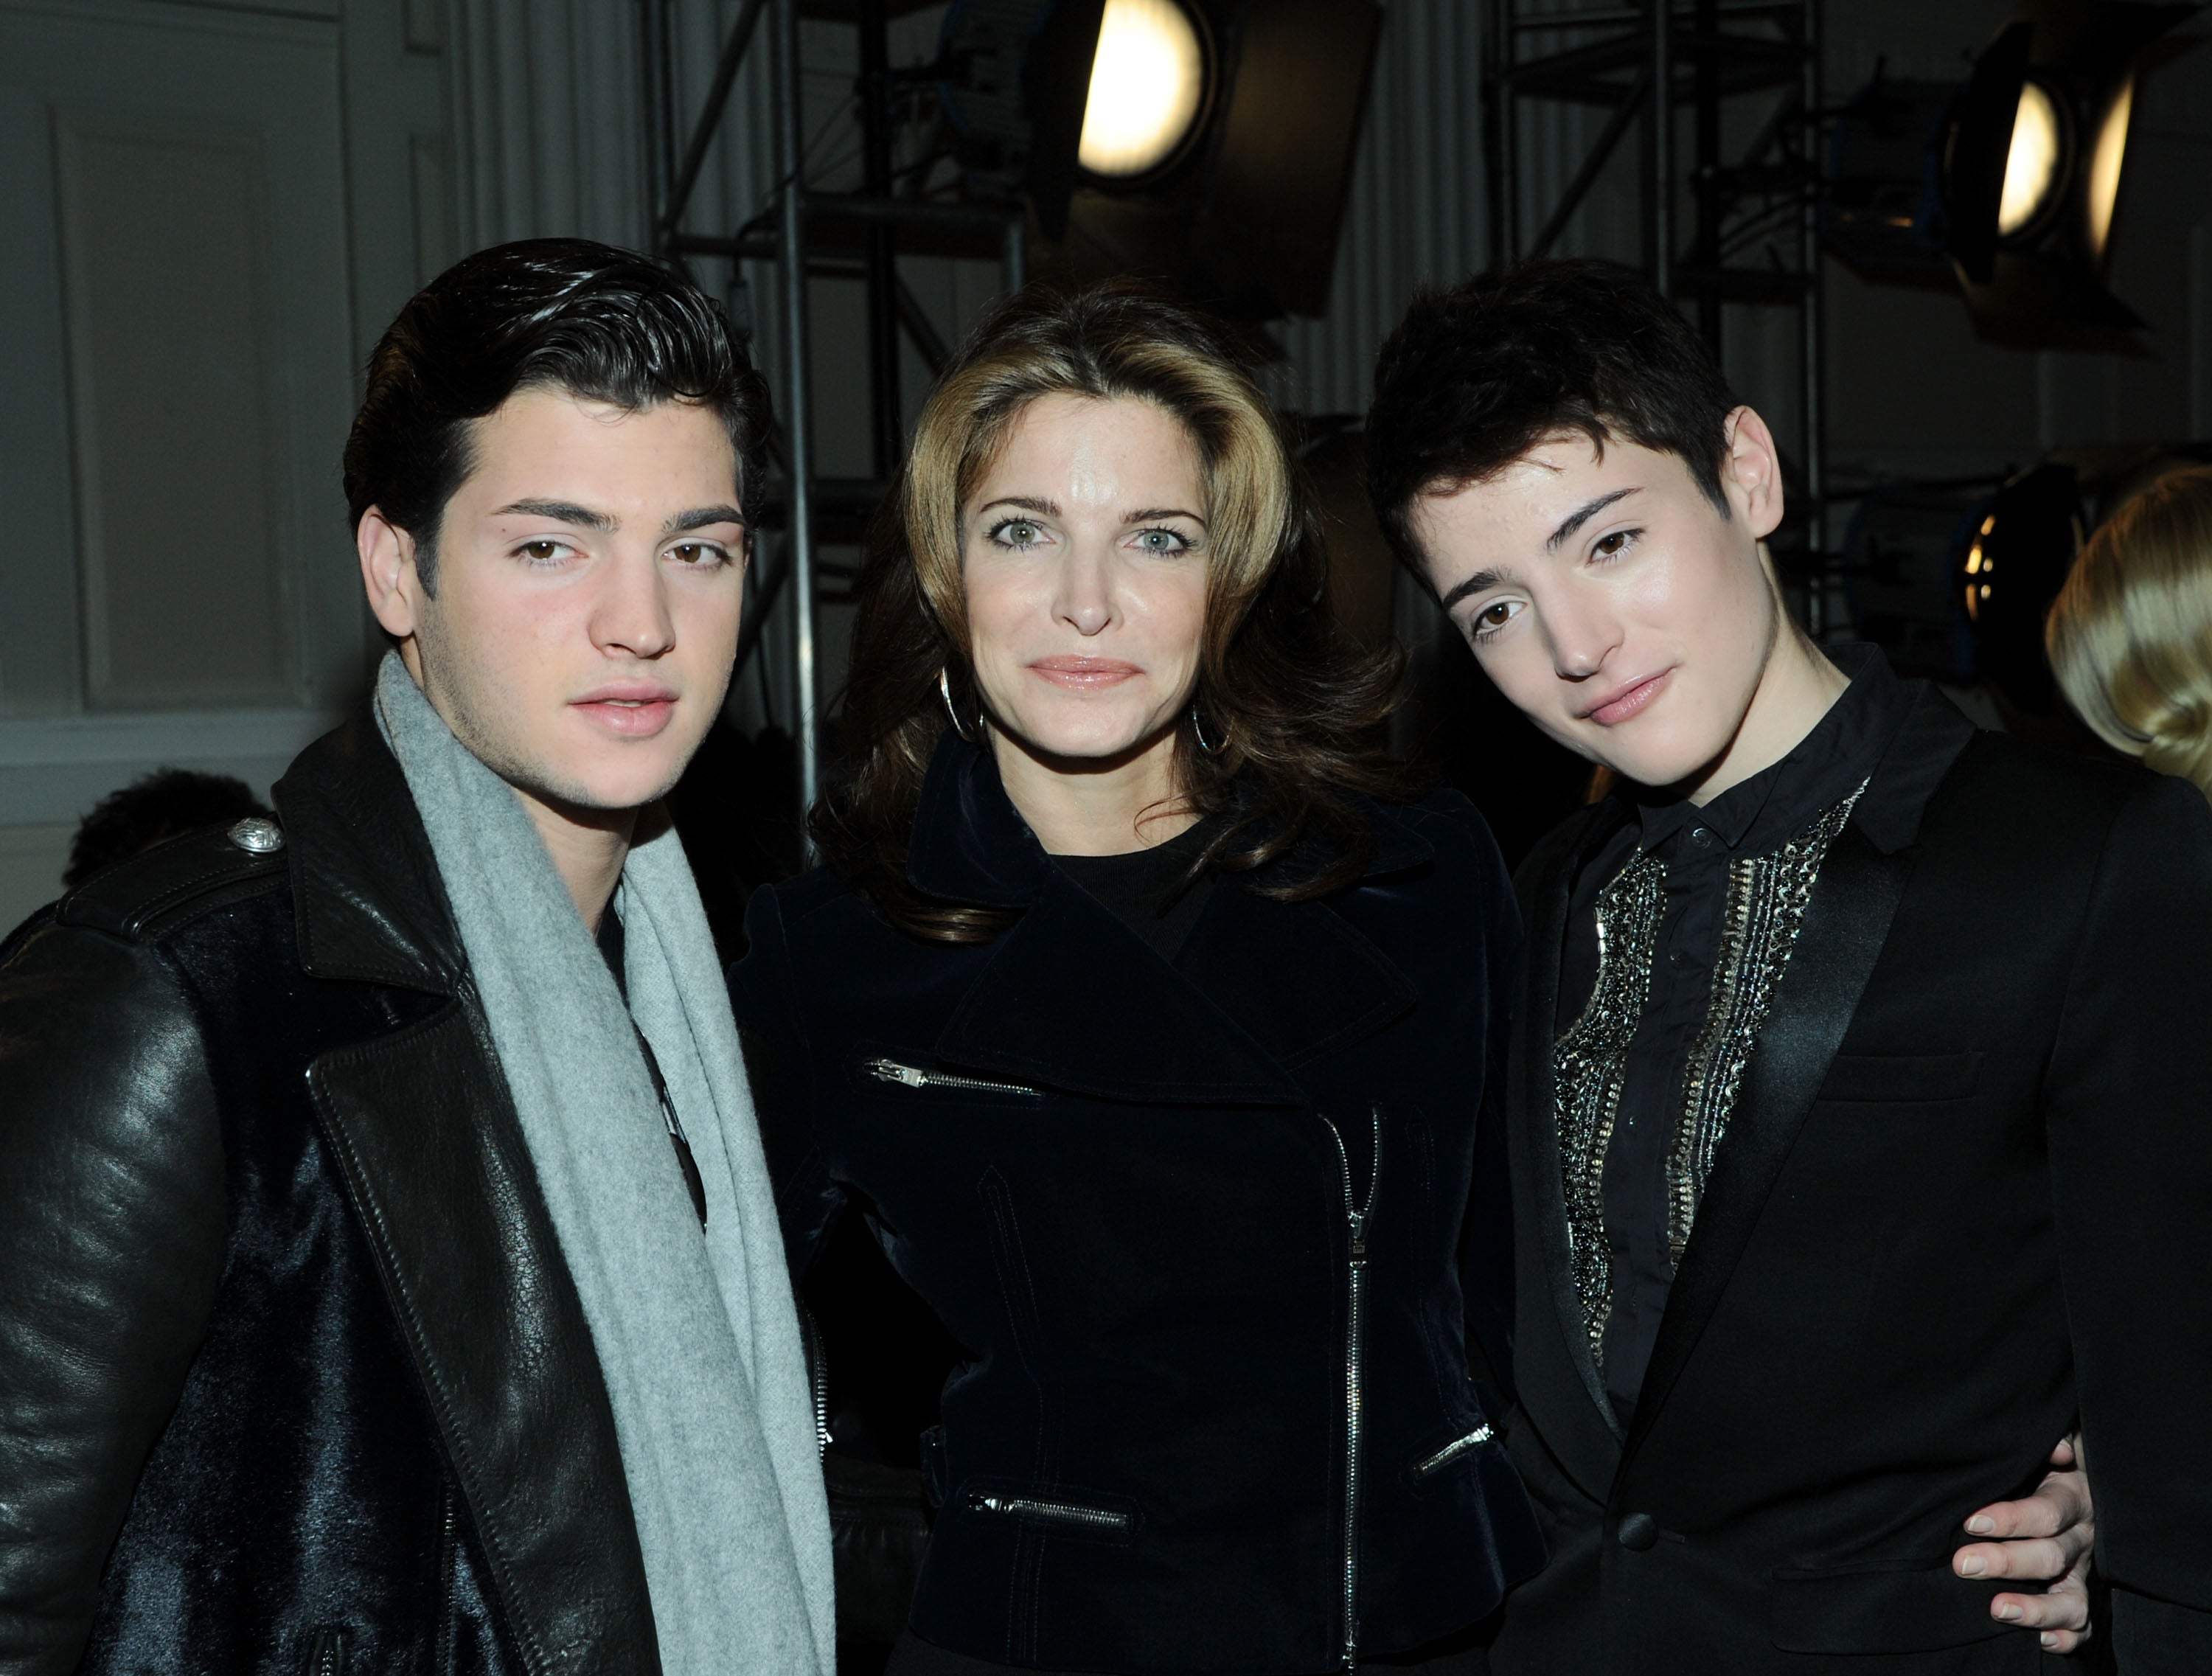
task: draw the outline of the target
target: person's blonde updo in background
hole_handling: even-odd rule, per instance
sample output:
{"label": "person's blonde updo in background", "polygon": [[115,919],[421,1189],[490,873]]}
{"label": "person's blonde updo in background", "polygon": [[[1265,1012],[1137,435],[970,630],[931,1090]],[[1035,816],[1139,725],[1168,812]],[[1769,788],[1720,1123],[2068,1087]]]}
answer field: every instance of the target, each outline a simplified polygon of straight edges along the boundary
{"label": "person's blonde updo in background", "polygon": [[2100,527],[2083,550],[2050,611],[2045,637],[2052,669],[2072,707],[2100,738],[2161,773],[2186,777],[2212,797],[2212,467],[2191,467],[2163,476]]}

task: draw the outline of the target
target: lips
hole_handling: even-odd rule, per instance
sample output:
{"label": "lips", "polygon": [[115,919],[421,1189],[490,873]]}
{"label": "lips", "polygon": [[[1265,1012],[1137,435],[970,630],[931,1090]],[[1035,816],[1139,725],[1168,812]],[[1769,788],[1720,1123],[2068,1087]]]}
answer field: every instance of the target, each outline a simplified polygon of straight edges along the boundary
{"label": "lips", "polygon": [[608,683],[572,702],[572,707],[599,727],[618,738],[649,738],[663,732],[672,720],[678,695],[658,683],[637,681]]}
{"label": "lips", "polygon": [[1113,687],[1144,673],[1140,666],[1122,660],[1096,656],[1054,656],[1032,661],[1027,667],[1042,679],[1068,690],[1102,690]]}
{"label": "lips", "polygon": [[1615,726],[1637,715],[1648,707],[1665,687],[1673,671],[1667,670],[1620,686],[1580,713],[1583,719],[1607,726]]}

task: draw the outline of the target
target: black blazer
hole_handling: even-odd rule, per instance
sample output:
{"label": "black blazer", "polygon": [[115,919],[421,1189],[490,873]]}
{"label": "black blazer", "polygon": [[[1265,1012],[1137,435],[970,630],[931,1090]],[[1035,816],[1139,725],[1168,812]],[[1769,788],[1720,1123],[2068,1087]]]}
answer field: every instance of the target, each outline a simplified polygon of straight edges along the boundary
{"label": "black blazer", "polygon": [[1577,867],[1623,818],[1617,804],[1576,817],[1531,856],[1520,877],[1531,944],[1509,1105],[1520,1251],[1518,1394],[1510,1444],[1542,1515],[1554,1562],[1512,1598],[1493,1656],[1500,1673],[2014,1672],[2034,1665],[2035,1638],[1987,1616],[1997,1584],[1961,1582],[1948,1568],[1969,1511],[2030,1487],[2078,1412],[2097,1499],[2100,1569],[2113,1588],[2110,1634],[2124,1672],[2212,1671],[2212,1291],[2204,1251],[2212,1170],[2212,809],[2190,784],[1981,733],[1925,685],[1824,866],[1709,1181],[1627,1436],[1620,1436],[1592,1364],[1571,1278],[1553,1108],[1551,1048],[1569,887]]}
{"label": "black blazer", "polygon": [[943,1393],[943,1425],[925,1452],[938,1511],[911,1621],[926,1640],[975,1658],[1062,1670],[1324,1672],[1344,1662],[1348,1612],[1363,1653],[1411,1649],[1471,1624],[1540,1561],[1531,1515],[1468,1373],[1468,1320],[1502,1364],[1510,1286],[1500,1136],[1477,1129],[1503,1060],[1502,1025],[1517,950],[1506,875],[1479,816],[1456,794],[1374,815],[1381,842],[1366,878],[1327,902],[1285,906],[1224,882],[1172,966],[1051,863],[1010,804],[989,757],[949,738],[933,765],[910,847],[911,877],[933,896],[1020,910],[1015,926],[982,947],[933,944],[894,931],[867,902],[824,871],[757,894],[732,983],[739,1019],[767,1048],[754,1086],[797,1270],[848,1202],[862,1205],[894,1263],[969,1353]]}
{"label": "black blazer", "polygon": [[399,768],[365,716],[307,749],[276,789],[289,842],[274,854],[248,853],[218,832],[179,839],[103,874],[30,922],[0,955],[0,1669],[16,1676],[112,1671],[550,1673],[640,1676],[659,1670],[653,1627],[609,1400]]}

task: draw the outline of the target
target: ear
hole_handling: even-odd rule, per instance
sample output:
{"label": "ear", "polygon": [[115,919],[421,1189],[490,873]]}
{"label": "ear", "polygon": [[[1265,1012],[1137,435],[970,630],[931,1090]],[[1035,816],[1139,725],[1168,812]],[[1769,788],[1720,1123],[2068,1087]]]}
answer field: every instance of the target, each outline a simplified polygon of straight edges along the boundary
{"label": "ear", "polygon": [[356,543],[363,581],[370,609],[385,631],[404,643],[416,634],[422,588],[416,568],[415,542],[410,533],[387,520],[379,508],[372,507],[364,513],[356,526]]}
{"label": "ear", "polygon": [[1755,539],[1764,539],[1779,525],[1784,512],[1784,489],[1778,451],[1766,423],[1749,406],[1738,406],[1724,421],[1725,452],[1721,468],[1722,487],[1735,516],[1743,519]]}

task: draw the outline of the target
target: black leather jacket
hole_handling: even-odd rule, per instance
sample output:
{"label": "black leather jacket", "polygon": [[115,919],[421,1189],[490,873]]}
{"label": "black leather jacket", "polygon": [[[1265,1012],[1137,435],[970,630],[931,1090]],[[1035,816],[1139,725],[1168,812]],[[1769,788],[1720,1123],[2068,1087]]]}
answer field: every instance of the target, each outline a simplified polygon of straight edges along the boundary
{"label": "black leather jacket", "polygon": [[179,840],[104,874],[28,923],[0,954],[0,1672],[22,1676],[71,1671],[647,1673],[659,1668],[647,1591],[608,1400],[404,781],[366,718],[311,746],[276,790],[288,843],[255,855],[217,833]]}
{"label": "black leather jacket", "polygon": [[838,878],[820,871],[757,895],[732,985],[739,1018],[766,1046],[754,1085],[796,1269],[848,1201],[865,1205],[893,1262],[970,1354],[943,1393],[943,1425],[925,1452],[938,1511],[912,1618],[925,1639],[972,1658],[1060,1670],[1316,1672],[1433,1642],[1475,1623],[1543,1558],[1532,1514],[1469,1373],[1470,1349],[1503,1371],[1512,1289],[1502,1134],[1493,1122],[1518,938],[1506,874],[1479,815],[1456,793],[1375,815],[1380,845],[1366,878],[1326,902],[1284,906],[1230,882],[1218,886],[1172,965],[1050,862],[1007,799],[988,757],[949,738],[932,767],[908,854],[911,877],[930,896],[1022,910],[1016,926],[983,946],[935,945],[896,932]]}

